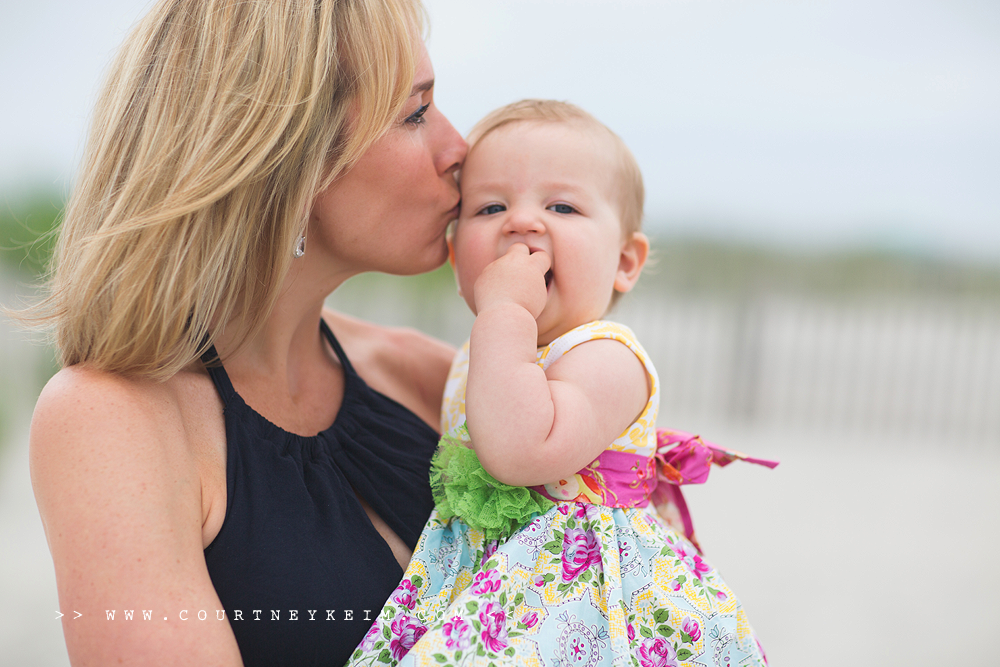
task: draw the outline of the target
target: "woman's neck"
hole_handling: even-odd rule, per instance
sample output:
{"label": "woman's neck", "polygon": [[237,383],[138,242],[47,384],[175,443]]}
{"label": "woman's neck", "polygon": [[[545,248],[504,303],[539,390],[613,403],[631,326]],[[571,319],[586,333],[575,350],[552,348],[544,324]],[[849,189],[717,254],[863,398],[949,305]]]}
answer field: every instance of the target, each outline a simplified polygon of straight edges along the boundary
{"label": "woman's neck", "polygon": [[250,339],[238,346],[239,335],[249,328],[242,318],[234,318],[216,336],[216,346],[230,374],[249,376],[287,385],[292,396],[296,393],[297,380],[330,356],[321,337],[319,326],[325,298],[354,273],[347,271],[324,271],[325,275],[318,275],[323,263],[317,258],[310,258],[308,254],[296,260],[285,278],[277,300],[259,331]]}

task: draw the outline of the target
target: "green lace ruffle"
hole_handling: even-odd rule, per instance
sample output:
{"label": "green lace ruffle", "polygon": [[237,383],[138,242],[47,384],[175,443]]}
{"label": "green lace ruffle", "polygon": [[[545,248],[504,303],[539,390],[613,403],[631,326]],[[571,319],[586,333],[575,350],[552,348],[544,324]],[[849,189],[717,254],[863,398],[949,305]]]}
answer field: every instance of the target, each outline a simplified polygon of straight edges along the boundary
{"label": "green lace ruffle", "polygon": [[483,531],[488,541],[506,537],[525,524],[534,516],[548,511],[555,503],[527,487],[509,486],[498,481],[483,468],[474,450],[468,446],[468,434],[463,424],[453,435],[447,435],[442,438],[431,462],[430,483],[439,518],[446,521],[458,517],[470,527]]}

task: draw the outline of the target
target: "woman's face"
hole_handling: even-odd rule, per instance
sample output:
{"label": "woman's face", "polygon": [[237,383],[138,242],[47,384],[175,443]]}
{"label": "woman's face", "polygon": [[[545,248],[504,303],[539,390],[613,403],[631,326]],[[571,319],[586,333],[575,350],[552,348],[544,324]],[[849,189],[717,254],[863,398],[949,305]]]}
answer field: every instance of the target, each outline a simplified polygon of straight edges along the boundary
{"label": "woman's face", "polygon": [[464,140],[433,103],[434,74],[426,49],[421,45],[412,91],[400,117],[386,133],[370,147],[355,165],[315,198],[307,236],[307,255],[325,254],[342,269],[356,272],[373,270],[402,275],[421,273],[440,266],[448,256],[445,235],[448,223],[457,218],[460,195],[454,175],[464,159],[467,148]]}

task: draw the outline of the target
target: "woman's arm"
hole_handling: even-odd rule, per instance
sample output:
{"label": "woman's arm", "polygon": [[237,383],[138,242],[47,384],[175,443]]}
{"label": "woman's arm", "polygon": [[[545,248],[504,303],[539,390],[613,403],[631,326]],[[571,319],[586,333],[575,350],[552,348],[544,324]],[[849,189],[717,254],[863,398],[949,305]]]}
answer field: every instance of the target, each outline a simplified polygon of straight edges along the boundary
{"label": "woman's arm", "polygon": [[[202,482],[190,429],[168,383],[129,380],[101,372],[73,367],[59,372],[43,390],[33,417],[30,446],[32,483],[54,563],[68,651],[73,665],[149,664],[166,665],[242,665],[241,656],[228,621],[216,621],[216,610],[223,609],[209,576],[203,553],[203,523]],[[205,610],[209,620],[198,621],[198,611]],[[127,620],[126,610],[134,610],[132,620]]]}
{"label": "woman's arm", "polygon": [[466,398],[466,414],[469,433],[483,467],[500,481],[513,485],[528,486],[547,483],[569,476],[593,461],[641,412],[650,396],[644,367],[632,351],[617,341],[601,340],[580,344],[544,371],[536,363],[537,329],[535,319],[545,306],[546,292],[544,277],[549,262],[543,253],[528,254],[527,247],[514,245],[508,253],[486,268],[475,284],[475,300],[478,312],[471,336],[469,371]]}

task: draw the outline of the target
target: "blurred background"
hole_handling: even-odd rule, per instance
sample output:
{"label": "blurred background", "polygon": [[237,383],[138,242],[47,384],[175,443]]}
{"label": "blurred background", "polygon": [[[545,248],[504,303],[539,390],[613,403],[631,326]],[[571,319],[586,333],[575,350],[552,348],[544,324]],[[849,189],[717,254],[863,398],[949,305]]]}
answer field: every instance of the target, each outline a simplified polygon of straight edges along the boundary
{"label": "blurred background", "polygon": [[[992,635],[1000,620],[1000,570],[994,566],[1000,542],[1000,3],[974,0],[490,0],[424,0],[430,16],[429,48],[437,74],[436,102],[462,133],[495,106],[525,97],[565,98],[588,109],[623,137],[638,157],[648,187],[646,229],[654,240],[655,262],[612,316],[632,326],[656,362],[663,385],[661,425],[702,433],[708,440],[783,463],[775,471],[733,465],[687,493],[705,552],[740,595],[774,665],[998,665]],[[92,101],[113,50],[149,4],[133,0],[41,0],[0,3],[0,301],[10,307],[31,299],[79,159]],[[52,567],[28,478],[27,432],[34,399],[54,368],[53,353],[3,319],[0,333],[0,663],[14,665],[67,665]],[[472,323],[447,270],[412,278],[365,275],[351,280],[330,299],[331,306],[384,324],[411,326],[459,345]]]}

